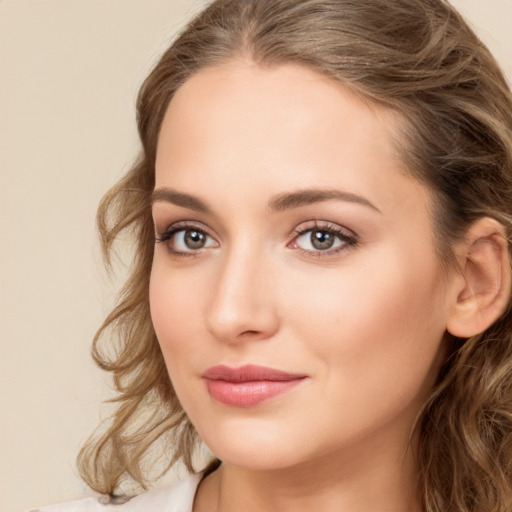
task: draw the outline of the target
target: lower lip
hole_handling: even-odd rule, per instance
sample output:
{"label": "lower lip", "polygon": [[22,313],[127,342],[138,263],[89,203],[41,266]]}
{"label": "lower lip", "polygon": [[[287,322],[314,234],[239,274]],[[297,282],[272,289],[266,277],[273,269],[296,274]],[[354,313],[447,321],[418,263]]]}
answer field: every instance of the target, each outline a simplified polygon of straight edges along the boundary
{"label": "lower lip", "polygon": [[282,381],[272,381],[264,380],[260,381],[232,382],[221,380],[207,380],[207,389],[212,398],[223,404],[236,407],[251,407],[284,393],[292,389],[305,379],[297,379]]}

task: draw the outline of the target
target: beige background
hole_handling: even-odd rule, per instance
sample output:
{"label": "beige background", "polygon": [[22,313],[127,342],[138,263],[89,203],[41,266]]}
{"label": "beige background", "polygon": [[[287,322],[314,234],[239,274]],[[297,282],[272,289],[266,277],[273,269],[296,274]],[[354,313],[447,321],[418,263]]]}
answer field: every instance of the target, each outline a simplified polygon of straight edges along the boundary
{"label": "beige background", "polygon": [[[108,382],[94,367],[88,355],[90,342],[112,296],[112,289],[101,268],[94,231],[95,208],[103,192],[127,169],[138,148],[133,108],[136,91],[152,62],[176,31],[204,1],[191,0],[0,0],[0,414],[0,512],[16,512],[38,505],[85,496],[89,492],[77,477],[73,462],[78,448],[100,418],[99,402],[110,395]],[[458,0],[453,2],[467,15],[512,78],[512,0]]]}

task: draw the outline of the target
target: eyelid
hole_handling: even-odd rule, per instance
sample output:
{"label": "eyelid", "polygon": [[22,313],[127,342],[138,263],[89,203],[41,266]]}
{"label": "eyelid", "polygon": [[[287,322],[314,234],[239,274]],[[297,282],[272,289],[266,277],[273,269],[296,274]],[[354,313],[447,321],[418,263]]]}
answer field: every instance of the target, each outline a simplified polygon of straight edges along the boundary
{"label": "eyelid", "polygon": [[155,222],[155,226],[156,238],[160,238],[164,237],[170,233],[175,232],[181,230],[192,229],[196,229],[204,232],[210,236],[210,230],[207,226],[200,222],[196,221],[188,220],[182,221],[176,221],[165,225],[164,229],[158,229]]}
{"label": "eyelid", "polygon": [[[353,231],[339,224],[323,220],[312,220],[299,224],[293,231],[293,238],[285,245],[293,250],[297,250],[309,257],[332,257],[343,251],[346,251],[358,245],[358,235]],[[163,230],[157,230],[155,237],[155,242],[166,244],[168,252],[177,257],[189,257],[198,256],[202,254],[204,250],[219,247],[219,243],[216,236],[212,235],[209,227],[200,222],[196,221],[187,220],[185,221],[177,221],[170,224]],[[174,235],[180,232],[195,229],[201,232],[214,241],[214,246],[209,246],[183,251],[178,250],[171,245],[170,241]],[[331,234],[341,242],[335,246],[324,250],[320,249],[309,250],[299,246],[296,239],[306,234],[315,231],[322,231]]]}
{"label": "eyelid", "polygon": [[[336,223],[330,221],[316,220],[312,220],[300,225],[293,231],[295,235],[293,239],[286,246],[299,251],[308,256],[329,258],[336,255],[341,252],[351,249],[358,245],[358,235],[353,231]],[[323,231],[331,234],[338,238],[342,243],[336,247],[324,250],[308,250],[298,246],[296,242],[298,238],[306,234],[306,233],[314,231]]]}
{"label": "eyelid", "polygon": [[172,247],[171,241],[175,235],[181,232],[189,230],[196,230],[203,233],[215,243],[213,247],[218,247],[219,243],[216,238],[210,233],[210,229],[202,223],[195,221],[179,221],[169,224],[163,231],[157,230],[155,237],[155,243],[160,243],[165,244],[170,254],[177,257],[190,257],[199,256],[204,250],[212,248],[212,246],[201,247],[196,250],[190,249],[191,250],[181,251]]}

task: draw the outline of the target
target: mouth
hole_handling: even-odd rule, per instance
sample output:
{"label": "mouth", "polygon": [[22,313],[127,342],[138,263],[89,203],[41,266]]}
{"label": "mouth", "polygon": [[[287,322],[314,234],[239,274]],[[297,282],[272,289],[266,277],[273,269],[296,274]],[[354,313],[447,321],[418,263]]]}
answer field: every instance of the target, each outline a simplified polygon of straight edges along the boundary
{"label": "mouth", "polygon": [[290,373],[266,367],[251,365],[247,365],[237,368],[232,368],[224,365],[220,365],[209,368],[201,376],[205,379],[208,392],[213,399],[225,405],[236,407],[251,407],[289,391],[306,379],[308,375]]}

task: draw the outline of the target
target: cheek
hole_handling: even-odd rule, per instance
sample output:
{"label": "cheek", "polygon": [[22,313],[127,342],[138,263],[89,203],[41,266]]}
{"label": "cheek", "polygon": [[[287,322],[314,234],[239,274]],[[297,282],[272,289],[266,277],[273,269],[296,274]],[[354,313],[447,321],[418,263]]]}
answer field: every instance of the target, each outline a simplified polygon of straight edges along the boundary
{"label": "cheek", "polygon": [[201,390],[196,388],[197,380],[192,378],[202,366],[193,363],[203,351],[198,346],[202,337],[197,335],[200,323],[199,306],[198,302],[206,290],[197,289],[201,284],[193,275],[185,277],[184,273],[168,268],[164,261],[155,259],[152,269],[149,292],[150,308],[153,325],[164,359],[173,388],[184,409],[188,411],[193,410],[197,395]]}
{"label": "cheek", "polygon": [[338,270],[315,274],[314,278],[296,279],[293,291],[287,297],[291,320],[288,326],[293,335],[318,363],[317,371],[327,375],[326,382],[339,389],[353,389],[353,395],[339,393],[341,401],[351,396],[357,399],[364,395],[368,401],[373,396],[377,402],[386,396],[403,394],[405,400],[431,386],[433,377],[437,369],[439,348],[445,329],[445,309],[443,288],[434,261],[418,259],[413,265],[409,259],[380,255],[374,263],[362,262]]}
{"label": "cheek", "polygon": [[149,294],[150,308],[153,325],[168,367],[171,362],[170,353],[178,355],[182,352],[191,352],[193,348],[193,343],[199,322],[199,316],[198,312],[200,299],[205,290],[200,290],[201,281],[196,275],[186,275],[182,272],[167,268],[165,262],[155,259],[151,274]]}

